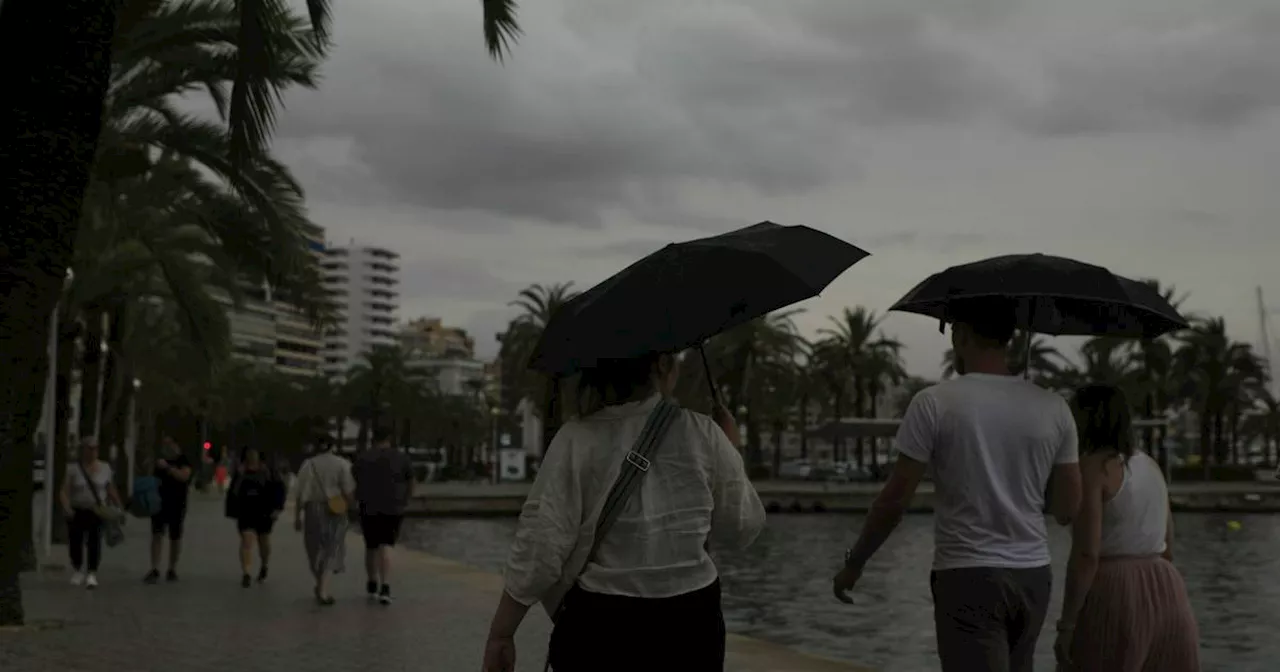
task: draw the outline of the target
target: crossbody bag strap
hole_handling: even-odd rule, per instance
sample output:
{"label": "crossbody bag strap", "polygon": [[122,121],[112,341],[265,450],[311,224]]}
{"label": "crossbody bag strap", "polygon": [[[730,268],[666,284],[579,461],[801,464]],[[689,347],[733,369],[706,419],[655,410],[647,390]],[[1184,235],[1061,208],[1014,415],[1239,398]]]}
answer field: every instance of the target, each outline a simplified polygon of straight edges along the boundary
{"label": "crossbody bag strap", "polygon": [[316,482],[315,487],[320,490],[322,497],[327,500],[328,498],[327,492],[313,458],[313,459],[307,462],[310,465],[313,478]]}
{"label": "crossbody bag strap", "polygon": [[584,567],[593,561],[603,540],[642,481],[658,448],[678,413],[679,407],[676,403],[664,397],[658,403],[651,413],[633,448],[625,456],[618,475],[606,499],[598,520],[591,549]]}
{"label": "crossbody bag strap", "polygon": [[90,475],[82,462],[77,461],[77,464],[89,490],[93,497],[97,506],[101,507],[103,504],[96,487]]}

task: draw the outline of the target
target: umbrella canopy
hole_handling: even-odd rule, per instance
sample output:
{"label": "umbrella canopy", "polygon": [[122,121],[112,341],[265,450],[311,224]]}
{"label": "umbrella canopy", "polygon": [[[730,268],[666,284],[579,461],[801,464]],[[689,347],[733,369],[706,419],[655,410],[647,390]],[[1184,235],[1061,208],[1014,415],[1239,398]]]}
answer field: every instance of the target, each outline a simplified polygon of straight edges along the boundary
{"label": "umbrella canopy", "polygon": [[1149,285],[1113,274],[1105,268],[1061,257],[1039,254],[1001,256],[949,268],[931,276],[912,289],[890,309],[929,316],[944,321],[949,320],[956,304],[981,299],[1010,299],[1016,305],[1017,328],[1053,335],[1104,335],[1151,338],[1172,331],[1188,327],[1188,323],[1167,300]]}
{"label": "umbrella canopy", "polygon": [[628,267],[567,303],[548,324],[530,359],[530,367],[548,373],[564,374],[591,367],[601,360],[632,358],[653,352],[672,352],[697,345],[711,336],[765,314],[816,295],[844,271],[869,253],[814,228],[763,223],[717,236],[667,246]]}

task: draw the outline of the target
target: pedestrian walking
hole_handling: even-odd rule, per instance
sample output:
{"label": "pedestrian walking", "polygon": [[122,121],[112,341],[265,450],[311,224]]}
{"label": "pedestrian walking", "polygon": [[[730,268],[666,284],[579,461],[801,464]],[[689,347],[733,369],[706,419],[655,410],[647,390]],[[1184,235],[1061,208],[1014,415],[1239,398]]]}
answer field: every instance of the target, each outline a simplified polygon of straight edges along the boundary
{"label": "pedestrian walking", "polygon": [[1184,580],[1172,563],[1173,524],[1167,487],[1160,466],[1147,454],[1134,449],[1129,405],[1123,393],[1113,386],[1091,385],[1076,391],[1073,404],[1080,438],[1083,499],[1080,513],[1073,526],[1073,541],[1055,650],[1060,670],[1096,672],[1200,672],[1198,626],[1189,601]]}
{"label": "pedestrian walking", "polygon": [[405,511],[413,491],[413,470],[411,461],[403,452],[392,447],[390,433],[385,429],[378,428],[373,433],[374,447],[357,456],[352,469],[355,482],[361,529],[365,544],[366,590],[368,597],[388,606],[392,600],[389,582],[392,548],[396,545]]}
{"label": "pedestrian walking", "polygon": [[231,480],[226,501],[226,515],[236,520],[240,540],[239,557],[242,572],[241,585],[247,588],[252,584],[251,574],[254,549],[258,551],[259,563],[257,580],[260,584],[268,578],[271,551],[270,536],[275,523],[286,502],[286,488],[278,473],[271,469],[262,459],[259,451],[253,448],[244,448],[237,469]]}
{"label": "pedestrian walking", "polygon": [[97,576],[102,554],[104,518],[112,508],[121,509],[121,499],[113,481],[114,474],[110,465],[98,459],[98,446],[96,438],[86,438],[81,441],[78,460],[68,466],[59,496],[61,506],[68,525],[68,539],[70,560],[73,570],[71,584],[92,589],[99,585]]}
{"label": "pedestrian walking", "polygon": [[706,549],[710,535],[734,548],[746,548],[765,525],[765,510],[747,477],[736,444],[737,429],[727,411],[717,410],[718,421],[680,408],[670,398],[679,370],[676,356],[653,354],[626,360],[603,361],[583,372],[580,416],[557,431],[524,507],[505,571],[505,589],[491,624],[484,659],[484,672],[512,672],[515,668],[514,634],[530,606],[541,602],[554,619],[547,663],[557,672],[631,672],[669,670],[720,672],[724,668],[725,632],[717,567]]}
{"label": "pedestrian walking", "polygon": [[856,543],[846,554],[844,567],[832,580],[835,596],[846,603],[867,562],[897,527],[928,467],[932,467],[935,496],[935,553],[930,577],[938,651],[943,672],[1032,672],[1034,649],[1048,609],[1052,581],[1045,515],[1048,488],[1048,509],[1063,526],[1071,522],[1079,508],[1080,488],[1076,426],[1065,399],[1009,372],[1007,349],[1015,328],[1015,312],[1007,301],[986,300],[951,306],[952,339],[959,376],[920,391],[911,401],[896,436],[898,459],[867,517]]}
{"label": "pedestrian walking", "polygon": [[355,486],[349,461],[334,453],[335,446],[331,440],[325,439],[317,442],[318,453],[306,460],[299,469],[295,498],[295,529],[302,532],[311,572],[315,580],[314,595],[317,602],[324,607],[335,603],[329,591],[330,575],[345,571],[345,540],[348,524],[348,509],[354,499]]}
{"label": "pedestrian walking", "polygon": [[164,436],[161,443],[160,455],[155,464],[153,475],[159,482],[160,510],[151,517],[151,541],[150,554],[151,566],[144,578],[145,583],[153,584],[158,582],[166,535],[169,542],[169,550],[166,580],[172,582],[178,579],[177,568],[180,557],[189,497],[189,492],[193,472],[191,464],[172,437]]}

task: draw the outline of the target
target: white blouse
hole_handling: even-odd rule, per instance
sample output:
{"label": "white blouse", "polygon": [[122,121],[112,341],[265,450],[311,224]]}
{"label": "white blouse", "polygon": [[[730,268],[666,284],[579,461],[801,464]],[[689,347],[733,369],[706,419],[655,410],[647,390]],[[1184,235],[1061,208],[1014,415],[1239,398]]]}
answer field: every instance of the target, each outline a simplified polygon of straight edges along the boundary
{"label": "white blouse", "polygon": [[[753,543],[765,523],[764,507],[745,473],[742,458],[720,428],[706,415],[684,410],[677,415],[663,441],[653,453],[652,464],[578,581],[585,590],[598,593],[650,598],[670,597],[704,588],[716,580],[718,572],[706,549],[708,538],[741,549]],[[567,567],[581,566],[592,544],[598,517],[623,462],[659,398],[655,395],[647,400],[608,407],[586,418],[567,423],[554,437],[523,509],[505,571],[506,593],[525,606],[536,604],[558,584]]]}

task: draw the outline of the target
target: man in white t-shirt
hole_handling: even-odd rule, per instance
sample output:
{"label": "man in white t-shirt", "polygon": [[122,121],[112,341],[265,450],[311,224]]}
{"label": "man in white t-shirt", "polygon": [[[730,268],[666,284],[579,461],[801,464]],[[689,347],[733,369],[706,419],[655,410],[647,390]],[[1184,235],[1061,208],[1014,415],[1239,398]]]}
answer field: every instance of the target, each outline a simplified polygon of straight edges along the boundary
{"label": "man in white t-shirt", "polygon": [[1081,495],[1076,428],[1065,399],[1009,372],[1006,351],[1014,331],[1013,306],[1005,301],[987,300],[953,308],[952,340],[959,377],[920,391],[910,403],[897,434],[898,461],[867,518],[857,543],[847,552],[845,566],[834,579],[834,594],[844,602],[869,559],[893,532],[930,464],[935,486],[935,553],[930,581],[933,598],[938,652],[944,672],[1032,672],[1035,645],[1047,612],[1052,582],[1045,511],[1047,489],[1050,511],[1061,525],[1069,525],[1079,506]]}

